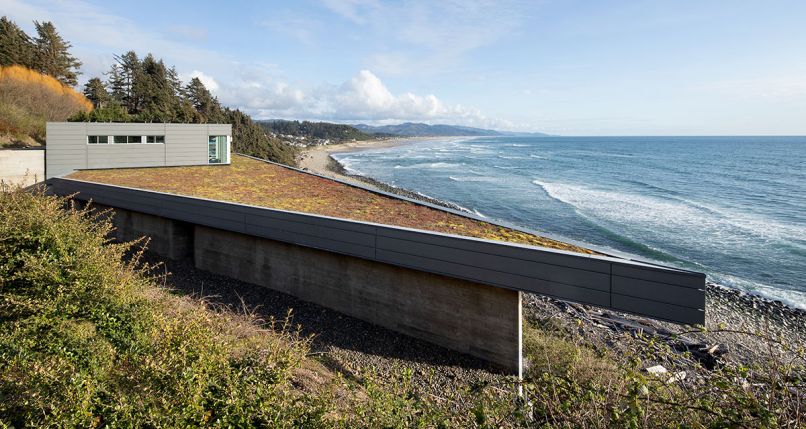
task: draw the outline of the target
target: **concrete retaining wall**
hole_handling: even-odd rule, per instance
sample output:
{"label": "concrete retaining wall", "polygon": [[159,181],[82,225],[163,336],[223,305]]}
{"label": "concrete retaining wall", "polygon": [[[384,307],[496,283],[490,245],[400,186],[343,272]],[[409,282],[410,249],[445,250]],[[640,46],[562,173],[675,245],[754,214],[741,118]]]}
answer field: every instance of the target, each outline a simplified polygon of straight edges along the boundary
{"label": "concrete retaining wall", "polygon": [[112,221],[115,228],[114,238],[119,241],[131,241],[144,237],[149,237],[148,249],[153,252],[172,259],[181,259],[193,256],[193,225],[183,222],[146,214],[122,209],[115,209],[102,204],[92,203],[92,207],[100,211],[114,209]]}
{"label": "concrete retaining wall", "polygon": [[16,185],[29,186],[42,181],[45,179],[45,169],[44,159],[45,151],[36,149],[10,149],[6,150],[0,150],[0,180],[7,184]]}
{"label": "concrete retaining wall", "polygon": [[[192,255],[197,268],[283,292],[383,327],[451,349],[490,361],[519,376],[522,372],[521,353],[522,335],[521,292],[486,285],[282,242],[178,221],[122,209],[115,209],[116,239],[130,240],[143,236],[151,237],[149,249],[164,256],[176,259]],[[95,203],[97,209],[109,208]]]}

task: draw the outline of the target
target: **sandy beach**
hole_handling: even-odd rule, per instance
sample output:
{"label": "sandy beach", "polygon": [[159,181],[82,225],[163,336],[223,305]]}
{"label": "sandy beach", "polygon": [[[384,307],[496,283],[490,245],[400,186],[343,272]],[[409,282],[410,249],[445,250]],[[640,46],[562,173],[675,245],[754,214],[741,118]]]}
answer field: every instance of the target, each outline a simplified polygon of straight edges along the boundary
{"label": "sandy beach", "polygon": [[359,180],[354,176],[342,174],[339,168],[333,168],[336,163],[331,158],[331,153],[348,152],[392,147],[410,143],[430,139],[423,137],[408,137],[404,138],[399,138],[379,139],[318,146],[304,149],[297,159],[299,168],[323,175],[354,183],[359,183],[363,185],[374,185],[366,180]]}

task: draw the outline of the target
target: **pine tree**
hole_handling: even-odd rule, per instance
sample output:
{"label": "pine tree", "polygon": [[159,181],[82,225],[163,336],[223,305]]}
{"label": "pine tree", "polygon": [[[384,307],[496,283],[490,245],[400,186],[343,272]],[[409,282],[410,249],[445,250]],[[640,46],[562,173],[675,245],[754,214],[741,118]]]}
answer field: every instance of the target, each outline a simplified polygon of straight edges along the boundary
{"label": "pine tree", "polygon": [[130,114],[137,114],[141,108],[141,101],[140,97],[143,93],[142,82],[142,72],[140,60],[134,51],[130,51],[122,55],[115,57],[122,82],[122,93],[120,101]]}
{"label": "pine tree", "polygon": [[34,61],[34,68],[43,73],[52,76],[66,85],[73,86],[77,84],[78,69],[82,64],[68,52],[72,46],[69,42],[65,41],[62,37],[56,30],[54,25],[50,22],[46,22],[42,23],[35,21],[34,22],[38,36],[35,40],[36,49]]}
{"label": "pine tree", "polygon": [[0,66],[16,65],[21,65],[29,68],[33,68],[34,54],[35,50],[33,40],[15,23],[4,16],[0,20]]}
{"label": "pine tree", "polygon": [[105,106],[109,100],[110,97],[103,82],[102,82],[100,78],[95,77],[92,78],[85,84],[83,92],[86,97],[92,102],[95,108],[101,108]]}
{"label": "pine tree", "polygon": [[139,89],[142,91],[141,97],[143,101],[140,117],[142,120],[152,122],[172,122],[176,120],[179,101],[170,78],[168,70],[162,60],[157,61],[150,53],[143,60],[141,64],[142,70],[142,77]]}
{"label": "pine tree", "polygon": [[185,98],[184,88],[174,65],[168,71],[168,78],[171,87],[174,94],[180,98]]}
{"label": "pine tree", "polygon": [[199,78],[194,77],[185,89],[188,99],[198,112],[201,117],[200,122],[205,123],[219,123],[223,121],[223,112],[217,99],[206,88]]}
{"label": "pine tree", "polygon": [[109,90],[110,97],[122,105],[126,96],[126,85],[118,64],[113,64],[107,74],[107,86]]}

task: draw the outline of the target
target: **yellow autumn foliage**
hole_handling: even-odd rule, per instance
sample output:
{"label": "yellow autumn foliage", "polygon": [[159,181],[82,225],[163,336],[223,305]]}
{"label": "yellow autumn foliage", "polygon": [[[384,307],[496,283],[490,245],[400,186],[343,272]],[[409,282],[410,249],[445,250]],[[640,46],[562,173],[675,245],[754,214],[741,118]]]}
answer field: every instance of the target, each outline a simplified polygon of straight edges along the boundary
{"label": "yellow autumn foliage", "polygon": [[0,134],[9,134],[20,137],[29,136],[41,142],[45,140],[45,121],[63,121],[80,111],[91,111],[93,107],[92,103],[83,95],[70,87],[63,84],[54,78],[19,65],[0,67]]}

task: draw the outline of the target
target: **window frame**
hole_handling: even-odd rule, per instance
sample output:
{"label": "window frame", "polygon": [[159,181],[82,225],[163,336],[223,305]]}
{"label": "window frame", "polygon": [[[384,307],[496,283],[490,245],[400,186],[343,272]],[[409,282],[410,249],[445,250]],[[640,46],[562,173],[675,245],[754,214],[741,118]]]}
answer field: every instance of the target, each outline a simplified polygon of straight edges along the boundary
{"label": "window frame", "polygon": [[[109,136],[107,135],[87,135],[87,144],[97,145],[98,144],[109,144]],[[105,141],[101,141],[101,139],[107,140]],[[95,141],[94,142],[91,140],[95,139]]]}
{"label": "window frame", "polygon": [[[146,135],[145,138],[145,144],[165,144],[165,135]],[[149,141],[149,139],[153,139],[155,141]],[[161,139],[163,141],[157,141]]]}

